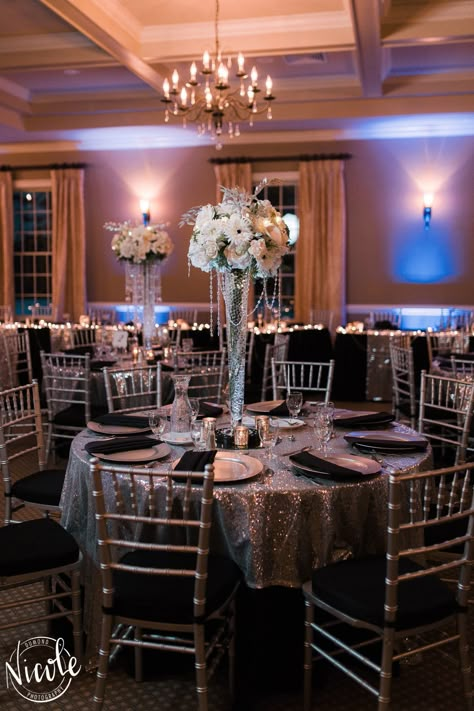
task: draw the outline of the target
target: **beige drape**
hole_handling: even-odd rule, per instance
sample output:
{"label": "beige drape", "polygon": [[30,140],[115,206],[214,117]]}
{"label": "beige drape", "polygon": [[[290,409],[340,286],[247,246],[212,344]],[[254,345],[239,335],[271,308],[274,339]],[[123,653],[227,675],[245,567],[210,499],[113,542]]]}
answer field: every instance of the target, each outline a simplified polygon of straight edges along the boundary
{"label": "beige drape", "polygon": [[60,319],[65,313],[70,320],[78,321],[80,315],[85,313],[86,297],[85,227],[84,204],[84,171],[76,168],[51,170],[52,186],[52,236],[53,258],[52,291],[53,311],[57,310]]}
{"label": "beige drape", "polygon": [[15,311],[14,278],[13,245],[14,238],[13,225],[13,188],[12,175],[10,171],[0,171],[0,304],[10,307],[13,315]]}
{"label": "beige drape", "polygon": [[344,171],[344,161],[340,160],[301,161],[299,168],[299,206],[300,230],[296,255],[295,288],[295,315],[297,320],[308,321],[311,309],[322,309],[334,312],[334,325],[345,323],[345,279],[346,229]]}
{"label": "beige drape", "polygon": [[220,186],[230,188],[239,187],[250,193],[252,192],[252,167],[250,162],[241,163],[237,162],[235,163],[215,164],[214,169],[216,180],[216,202],[219,203],[222,199],[222,193]]}

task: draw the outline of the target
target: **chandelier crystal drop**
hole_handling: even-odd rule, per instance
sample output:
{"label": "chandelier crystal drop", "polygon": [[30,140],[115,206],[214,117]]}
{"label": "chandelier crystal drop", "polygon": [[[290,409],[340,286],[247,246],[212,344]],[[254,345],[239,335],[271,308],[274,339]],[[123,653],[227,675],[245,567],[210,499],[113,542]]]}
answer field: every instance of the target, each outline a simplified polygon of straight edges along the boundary
{"label": "chandelier crystal drop", "polygon": [[216,0],[215,31],[215,51],[213,56],[206,50],[203,55],[200,71],[195,61],[191,63],[189,78],[182,86],[176,69],[172,72],[171,81],[167,78],[163,81],[163,96],[161,100],[166,105],[165,122],[169,122],[170,116],[181,116],[185,127],[188,122],[197,124],[198,134],[209,134],[216,139],[218,149],[222,147],[220,138],[225,131],[231,138],[240,136],[240,123],[248,119],[251,127],[255,115],[267,112],[267,120],[272,118],[271,103],[275,98],[272,92],[272,80],[270,76],[266,77],[264,100],[267,105],[259,106],[256,99],[261,91],[258,85],[258,69],[253,65],[249,76],[245,68],[245,58],[240,51],[237,57],[237,70],[234,75],[239,81],[239,87],[233,89],[230,83],[229,74],[232,69],[232,61],[230,57],[226,59],[221,54],[219,35],[219,0]]}

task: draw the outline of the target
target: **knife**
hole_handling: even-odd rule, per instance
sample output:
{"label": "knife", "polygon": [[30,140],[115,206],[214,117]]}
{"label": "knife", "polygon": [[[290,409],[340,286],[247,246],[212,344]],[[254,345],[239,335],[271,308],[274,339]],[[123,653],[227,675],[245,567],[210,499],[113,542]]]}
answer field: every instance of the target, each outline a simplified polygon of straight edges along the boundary
{"label": "knife", "polygon": [[307,446],[302,448],[288,452],[283,453],[279,453],[279,456],[289,456],[304,452],[309,450],[313,448],[312,446]]}

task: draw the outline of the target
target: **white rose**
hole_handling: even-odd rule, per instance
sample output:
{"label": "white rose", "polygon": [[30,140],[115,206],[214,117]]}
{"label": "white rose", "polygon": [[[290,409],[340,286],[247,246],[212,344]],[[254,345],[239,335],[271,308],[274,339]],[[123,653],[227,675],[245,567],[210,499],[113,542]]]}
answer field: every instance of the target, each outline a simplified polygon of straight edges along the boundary
{"label": "white rose", "polygon": [[266,251],[266,246],[264,238],[258,238],[260,239],[252,240],[248,249],[249,253],[257,260],[261,258]]}

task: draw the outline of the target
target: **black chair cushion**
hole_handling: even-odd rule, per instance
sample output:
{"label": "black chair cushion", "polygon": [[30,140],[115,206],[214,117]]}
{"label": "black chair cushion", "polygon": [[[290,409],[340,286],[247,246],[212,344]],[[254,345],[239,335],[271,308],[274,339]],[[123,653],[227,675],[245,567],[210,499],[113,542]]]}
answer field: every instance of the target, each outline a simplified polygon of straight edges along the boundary
{"label": "black chair cushion", "polygon": [[[312,587],[314,595],[333,607],[348,615],[382,627],[384,623],[384,611],[386,560],[384,556],[374,556],[364,559],[342,561],[314,571],[312,578]],[[455,596],[451,590],[434,575],[400,583],[398,587],[398,602],[399,608],[395,625],[396,629],[407,629],[441,620],[455,612],[457,608]],[[400,572],[406,573],[421,569],[421,566],[410,560],[400,559]]]}
{"label": "black chair cushion", "polygon": [[[73,404],[58,412],[53,418],[53,423],[59,426],[83,428],[86,424],[86,419],[85,406],[82,404]],[[100,407],[93,407],[91,410],[91,419],[92,419],[106,413],[106,408]]]}
{"label": "black chair cushion", "polygon": [[60,524],[49,518],[42,518],[20,523],[11,524],[0,528],[0,576],[12,576],[31,573],[69,565],[77,561],[79,556],[79,547],[74,539]]}
{"label": "black chair cushion", "polygon": [[59,506],[60,499],[65,477],[65,470],[52,469],[42,471],[38,471],[15,482],[12,487],[12,496],[13,496],[25,501],[37,503],[43,505]]}
{"label": "black chair cushion", "polygon": [[[193,624],[193,601],[194,577],[149,575],[122,571],[114,571],[115,594],[113,607],[106,612],[142,620]],[[237,583],[242,577],[239,567],[231,560],[223,557],[209,556],[206,616],[216,610],[228,599]],[[153,567],[177,569],[194,569],[196,556],[192,554],[181,554],[151,551],[135,551],[125,554],[122,559],[122,563],[144,567]]]}

